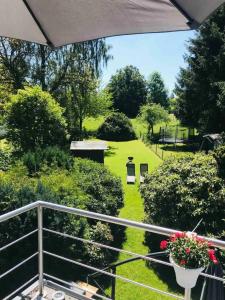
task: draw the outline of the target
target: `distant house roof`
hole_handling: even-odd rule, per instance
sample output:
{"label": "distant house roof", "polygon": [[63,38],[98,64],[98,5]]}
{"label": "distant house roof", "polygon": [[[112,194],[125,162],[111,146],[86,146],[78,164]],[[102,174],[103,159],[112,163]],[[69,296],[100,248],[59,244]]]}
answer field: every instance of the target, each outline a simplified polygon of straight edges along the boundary
{"label": "distant house roof", "polygon": [[102,141],[72,141],[71,143],[70,150],[90,150],[88,151],[95,150],[107,150],[108,148],[106,142]]}

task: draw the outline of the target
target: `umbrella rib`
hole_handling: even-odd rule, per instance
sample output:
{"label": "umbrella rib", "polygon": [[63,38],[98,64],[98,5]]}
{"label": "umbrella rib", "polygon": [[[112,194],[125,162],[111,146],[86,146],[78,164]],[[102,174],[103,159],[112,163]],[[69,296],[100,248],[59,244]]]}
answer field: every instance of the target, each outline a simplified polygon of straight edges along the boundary
{"label": "umbrella rib", "polygon": [[39,21],[35,15],[29,4],[28,5],[27,0],[23,0],[23,2],[28,10],[33,19],[41,32],[45,38],[48,45],[48,46],[53,47],[54,47],[53,43],[52,43],[47,34],[43,28]]}
{"label": "umbrella rib", "polygon": [[195,20],[182,8],[180,4],[178,4],[176,0],[169,0],[186,19],[188,20],[187,25],[192,29],[196,29],[199,25],[199,23]]}

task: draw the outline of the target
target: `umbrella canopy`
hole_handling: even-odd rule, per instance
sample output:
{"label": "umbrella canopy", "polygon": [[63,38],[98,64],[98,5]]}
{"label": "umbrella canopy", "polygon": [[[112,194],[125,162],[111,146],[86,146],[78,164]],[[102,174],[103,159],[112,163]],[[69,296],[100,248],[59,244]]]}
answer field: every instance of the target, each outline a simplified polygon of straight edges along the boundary
{"label": "umbrella canopy", "polygon": [[72,43],[105,37],[126,34],[185,30],[196,27],[200,24],[216,9],[225,1],[219,0],[133,0],[9,0],[0,0],[1,9],[0,12],[0,35],[6,37],[17,38],[42,44],[47,44],[56,47]]}

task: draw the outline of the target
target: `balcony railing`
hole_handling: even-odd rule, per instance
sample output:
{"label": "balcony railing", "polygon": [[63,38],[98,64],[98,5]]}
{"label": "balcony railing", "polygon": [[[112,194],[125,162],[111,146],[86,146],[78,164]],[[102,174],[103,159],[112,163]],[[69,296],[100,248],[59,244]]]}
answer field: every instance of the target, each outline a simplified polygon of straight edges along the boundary
{"label": "balcony railing", "polygon": [[[81,296],[70,290],[71,284],[48,273],[44,268],[43,259],[45,255],[85,268],[96,273],[108,276],[114,279],[118,279],[131,284],[153,291],[162,295],[170,296],[172,298],[189,300],[191,296],[191,290],[186,289],[183,297],[176,294],[157,289],[152,286],[135,281],[120,275],[115,274],[115,272],[110,272],[108,268],[102,269],[74,260],[65,257],[45,250],[43,247],[43,231],[47,232],[82,242],[91,244],[99,247],[126,254],[133,257],[133,259],[141,259],[171,267],[171,263],[161,260],[150,255],[144,255],[106,245],[74,236],[68,234],[43,227],[43,209],[48,209],[97,220],[105,222],[138,229],[157,234],[168,236],[177,232],[176,230],[137,222],[96,213],[46,202],[38,201],[28,205],[7,213],[0,216],[0,223],[4,222],[26,212],[37,209],[38,228],[34,230],[10,243],[1,247],[0,249],[0,253],[10,247],[36,233],[38,233],[38,247],[37,251],[13,267],[1,274],[0,275],[0,280],[10,273],[15,271],[20,267],[35,257],[38,257],[38,273],[28,281],[3,299],[5,300],[10,299],[23,289],[36,280],[38,280],[38,294],[41,300],[45,286],[54,281],[58,288],[62,287],[69,292],[74,294],[77,299],[89,299],[84,296]],[[225,241],[203,237],[204,238],[209,241],[216,247],[223,249],[225,249]],[[201,273],[201,276],[220,281],[224,281],[222,278],[204,273]],[[100,299],[111,300],[112,298],[107,297],[104,295],[97,294],[94,296]]]}

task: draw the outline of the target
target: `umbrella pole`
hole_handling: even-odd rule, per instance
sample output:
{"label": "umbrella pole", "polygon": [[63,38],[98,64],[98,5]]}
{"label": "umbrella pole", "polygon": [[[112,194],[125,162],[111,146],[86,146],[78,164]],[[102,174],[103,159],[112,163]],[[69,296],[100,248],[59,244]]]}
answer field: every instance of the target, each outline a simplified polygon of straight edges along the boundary
{"label": "umbrella pole", "polygon": [[185,295],[184,300],[191,300],[191,289],[185,289]]}

